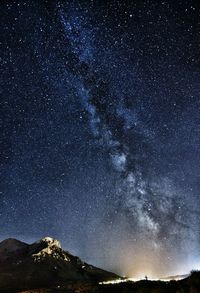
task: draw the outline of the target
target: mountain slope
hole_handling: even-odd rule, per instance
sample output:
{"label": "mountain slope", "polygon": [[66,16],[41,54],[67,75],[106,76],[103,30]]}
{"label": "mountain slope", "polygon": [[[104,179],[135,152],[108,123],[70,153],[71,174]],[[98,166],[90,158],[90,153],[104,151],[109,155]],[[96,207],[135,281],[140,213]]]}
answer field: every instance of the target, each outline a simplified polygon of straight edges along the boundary
{"label": "mountain slope", "polygon": [[118,276],[112,273],[105,271],[83,262],[77,257],[72,255],[61,248],[59,241],[49,237],[46,237],[30,245],[19,241],[15,239],[9,239],[5,240],[0,243],[0,292],[6,289],[12,291],[10,290],[20,289],[45,287],[54,286],[71,282],[98,282],[104,280],[119,278]]}

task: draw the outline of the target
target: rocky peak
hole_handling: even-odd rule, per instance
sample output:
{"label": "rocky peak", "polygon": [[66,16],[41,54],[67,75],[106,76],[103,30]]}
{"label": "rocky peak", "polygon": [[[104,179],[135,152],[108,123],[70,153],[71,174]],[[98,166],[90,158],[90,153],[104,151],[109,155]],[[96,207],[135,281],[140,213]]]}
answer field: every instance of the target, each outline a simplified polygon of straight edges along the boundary
{"label": "rocky peak", "polygon": [[[48,256],[50,256],[57,259],[61,259],[66,261],[70,261],[70,259],[68,255],[65,251],[62,250],[61,245],[59,241],[53,238],[49,237],[45,237],[43,238],[37,242],[36,242],[36,246],[38,245],[40,246],[36,248],[38,249],[32,254],[34,261],[40,261]],[[34,245],[35,247],[35,244],[33,244]]]}
{"label": "rocky peak", "polygon": [[52,247],[61,248],[61,245],[59,241],[53,238],[49,237],[45,237],[43,238],[38,242],[40,243],[44,243],[48,246],[46,247]]}

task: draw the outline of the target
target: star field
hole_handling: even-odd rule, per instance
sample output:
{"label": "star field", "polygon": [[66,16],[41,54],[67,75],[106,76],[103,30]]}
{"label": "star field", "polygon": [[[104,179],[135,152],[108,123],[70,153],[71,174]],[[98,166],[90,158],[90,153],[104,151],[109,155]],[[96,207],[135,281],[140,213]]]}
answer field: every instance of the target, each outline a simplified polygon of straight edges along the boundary
{"label": "star field", "polygon": [[1,238],[14,237],[31,242],[47,235],[60,239],[65,248],[81,257],[86,261],[121,274],[132,276],[150,274],[154,276],[184,272],[200,267],[199,242],[200,216],[199,212],[200,172],[200,119],[199,115],[200,103],[200,59],[199,55],[200,39],[199,23],[200,9],[198,1],[95,1],[3,1],[1,5],[1,62],[2,70],[1,79],[0,122],[1,128],[0,151],[0,168],[1,172],[0,199]]}

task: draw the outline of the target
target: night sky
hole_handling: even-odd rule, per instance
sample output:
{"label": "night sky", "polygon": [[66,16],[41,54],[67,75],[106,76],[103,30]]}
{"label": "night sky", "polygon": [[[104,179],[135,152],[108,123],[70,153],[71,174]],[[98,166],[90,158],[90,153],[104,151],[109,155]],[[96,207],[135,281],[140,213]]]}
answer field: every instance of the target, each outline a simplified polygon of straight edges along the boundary
{"label": "night sky", "polygon": [[14,237],[30,243],[47,235],[60,240],[64,248],[97,266],[128,276],[160,276],[177,273],[186,273],[190,270],[200,268],[200,45],[200,1],[179,0],[175,1],[113,1],[94,0],[88,1],[28,1],[1,1],[0,7],[1,21],[1,56],[0,141],[0,238]]}

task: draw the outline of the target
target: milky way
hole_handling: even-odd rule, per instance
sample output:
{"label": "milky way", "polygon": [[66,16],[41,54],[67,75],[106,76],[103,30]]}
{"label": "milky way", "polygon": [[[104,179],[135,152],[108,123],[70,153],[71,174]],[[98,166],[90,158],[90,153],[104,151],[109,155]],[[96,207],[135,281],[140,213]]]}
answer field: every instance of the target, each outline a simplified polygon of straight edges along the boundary
{"label": "milky way", "polygon": [[79,255],[84,259],[102,267],[131,276],[148,274],[152,276],[184,272],[200,265],[199,244],[199,165],[200,154],[199,115],[199,33],[197,29],[199,8],[195,2],[189,1],[173,4],[167,1],[156,4],[145,1],[127,2],[113,1],[104,4],[97,1],[43,2],[39,4],[20,2],[2,4],[3,34],[3,80],[2,119],[3,124],[2,157],[2,175],[3,181],[1,195],[2,205],[1,216],[4,224],[2,238],[12,235],[30,241],[46,234],[59,238],[66,248]]}

